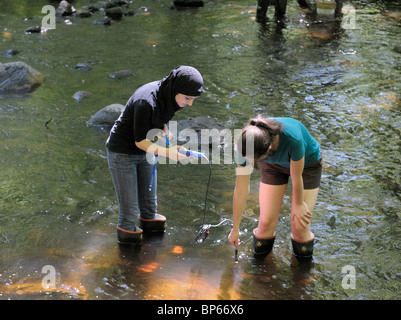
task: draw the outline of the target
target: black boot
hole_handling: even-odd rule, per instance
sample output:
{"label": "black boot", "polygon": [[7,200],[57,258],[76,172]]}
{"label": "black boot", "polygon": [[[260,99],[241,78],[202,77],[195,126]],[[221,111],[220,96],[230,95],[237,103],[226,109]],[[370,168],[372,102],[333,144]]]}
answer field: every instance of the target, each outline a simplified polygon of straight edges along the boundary
{"label": "black boot", "polygon": [[275,235],[273,238],[267,239],[260,239],[256,237],[254,231],[253,233],[253,250],[255,257],[260,258],[258,257],[263,257],[270,253],[271,249],[272,250],[275,238]]}
{"label": "black boot", "polygon": [[311,240],[307,242],[302,243],[294,241],[291,237],[291,239],[294,255],[298,258],[311,258],[313,254],[314,239]]}
{"label": "black boot", "polygon": [[141,228],[136,227],[136,231],[130,231],[122,229],[118,227],[117,228],[117,242],[120,244],[129,244],[138,245],[142,244],[143,232]]}
{"label": "black boot", "polygon": [[275,5],[275,15],[277,18],[281,18],[285,16],[286,12],[287,2],[287,0],[276,0]]}
{"label": "black boot", "polygon": [[297,0],[298,3],[302,10],[303,9],[309,9],[309,10],[311,9],[311,5],[309,0]]}
{"label": "black boot", "polygon": [[256,17],[258,20],[263,19],[267,18],[266,17],[267,10],[270,3],[270,0],[258,0],[257,3]]}
{"label": "black boot", "polygon": [[139,220],[140,228],[142,228],[144,232],[157,232],[161,233],[165,231],[166,219],[166,217],[160,214],[156,214],[154,219],[144,219],[140,217],[139,216]]}

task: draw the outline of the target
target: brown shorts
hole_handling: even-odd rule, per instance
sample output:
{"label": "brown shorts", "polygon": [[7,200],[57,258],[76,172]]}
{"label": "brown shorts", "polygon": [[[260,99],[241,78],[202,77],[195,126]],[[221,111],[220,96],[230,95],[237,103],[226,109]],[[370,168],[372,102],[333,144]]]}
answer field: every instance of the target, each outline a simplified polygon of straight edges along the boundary
{"label": "brown shorts", "polygon": [[[290,168],[286,168],[281,166],[268,163],[264,161],[260,161],[260,166],[261,175],[260,182],[271,185],[282,185],[287,184],[290,176]],[[319,160],[307,166],[305,166],[302,174],[304,186],[304,189],[314,189],[320,187],[321,176],[322,170],[322,157]]]}

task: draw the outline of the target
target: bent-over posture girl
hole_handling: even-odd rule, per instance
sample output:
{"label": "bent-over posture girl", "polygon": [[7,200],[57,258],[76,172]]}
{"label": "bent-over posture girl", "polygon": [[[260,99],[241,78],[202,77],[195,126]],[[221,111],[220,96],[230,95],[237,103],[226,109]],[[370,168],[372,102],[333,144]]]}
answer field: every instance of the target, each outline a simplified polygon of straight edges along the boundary
{"label": "bent-over posture girl", "polygon": [[[236,182],[233,199],[233,227],[228,238],[233,246],[239,246],[239,226],[249,193],[250,175],[250,170],[244,170],[252,165],[256,168],[260,167],[261,174],[259,195],[260,213],[258,225],[253,232],[253,251],[256,257],[264,257],[272,250],[275,238],[275,231],[284,194],[290,176],[292,183],[291,227],[292,233],[291,238],[294,256],[308,258],[313,256],[314,235],[310,230],[310,224],[320,185],[322,164],[320,153],[320,145],[310,134],[304,125],[297,120],[290,118],[266,118],[259,116],[250,120],[243,129],[237,144],[239,165],[237,169]],[[246,140],[253,141],[253,154],[247,154]]]}

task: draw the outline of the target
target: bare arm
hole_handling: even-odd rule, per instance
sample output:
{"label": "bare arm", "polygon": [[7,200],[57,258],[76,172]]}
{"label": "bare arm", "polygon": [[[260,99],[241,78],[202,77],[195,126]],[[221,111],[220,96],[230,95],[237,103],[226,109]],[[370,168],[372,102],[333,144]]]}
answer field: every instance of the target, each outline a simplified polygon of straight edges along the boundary
{"label": "bare arm", "polygon": [[[237,171],[236,182],[233,198],[233,227],[230,233],[228,238],[230,242],[233,246],[239,246],[239,228],[242,217],[242,214],[245,208],[246,202],[248,198],[249,192],[250,178],[250,174],[240,174],[239,175]],[[243,170],[244,168],[239,166],[236,170]]]}
{"label": "bare arm", "polygon": [[292,188],[292,205],[291,209],[294,218],[298,219],[302,227],[305,228],[310,222],[312,215],[307,206],[304,200],[304,193],[303,180],[302,175],[304,167],[304,156],[301,160],[297,161],[291,161],[290,168],[290,173],[293,187]]}
{"label": "bare arm", "polygon": [[159,155],[170,158],[171,159],[175,161],[179,161],[187,158],[187,156],[182,154],[177,151],[181,147],[179,146],[175,146],[170,148],[166,148],[162,146],[156,144],[147,139],[143,140],[135,143],[138,148],[152,154]]}

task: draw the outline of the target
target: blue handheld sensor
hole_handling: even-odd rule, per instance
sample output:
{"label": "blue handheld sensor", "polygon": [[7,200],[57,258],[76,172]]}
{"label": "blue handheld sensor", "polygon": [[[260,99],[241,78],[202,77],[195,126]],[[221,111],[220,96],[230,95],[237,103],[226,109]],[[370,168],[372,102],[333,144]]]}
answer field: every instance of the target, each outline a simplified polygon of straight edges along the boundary
{"label": "blue handheld sensor", "polygon": [[205,155],[204,154],[196,151],[186,150],[179,149],[178,151],[182,154],[183,154],[189,157],[192,156],[198,157],[200,158]]}

